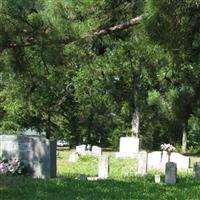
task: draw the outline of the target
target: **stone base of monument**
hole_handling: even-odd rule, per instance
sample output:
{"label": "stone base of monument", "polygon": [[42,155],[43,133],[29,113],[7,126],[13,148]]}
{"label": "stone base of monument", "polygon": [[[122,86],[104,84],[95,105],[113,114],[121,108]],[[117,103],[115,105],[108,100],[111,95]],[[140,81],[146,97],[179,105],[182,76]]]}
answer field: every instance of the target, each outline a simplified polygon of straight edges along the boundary
{"label": "stone base of monument", "polygon": [[124,152],[117,152],[115,155],[116,159],[138,159],[139,153],[132,153],[126,152],[128,153]]}

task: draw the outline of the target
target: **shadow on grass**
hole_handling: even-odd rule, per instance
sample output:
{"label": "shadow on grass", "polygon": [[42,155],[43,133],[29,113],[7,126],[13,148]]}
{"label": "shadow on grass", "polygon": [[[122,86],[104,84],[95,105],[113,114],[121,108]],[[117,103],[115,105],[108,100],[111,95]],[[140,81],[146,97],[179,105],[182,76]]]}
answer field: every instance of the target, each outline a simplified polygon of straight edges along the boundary
{"label": "shadow on grass", "polygon": [[2,200],[46,200],[44,199],[53,200],[57,200],[90,199],[114,199],[112,200],[121,199],[142,199],[155,199],[159,200],[166,199],[200,199],[200,186],[199,181],[195,181],[190,177],[179,178],[176,185],[155,184],[153,180],[153,176],[149,176],[145,177],[135,177],[127,178],[123,180],[111,180],[86,181],[76,180],[72,178],[65,177],[54,179],[48,179],[44,180],[40,179],[34,179],[23,177],[0,177],[0,196]]}

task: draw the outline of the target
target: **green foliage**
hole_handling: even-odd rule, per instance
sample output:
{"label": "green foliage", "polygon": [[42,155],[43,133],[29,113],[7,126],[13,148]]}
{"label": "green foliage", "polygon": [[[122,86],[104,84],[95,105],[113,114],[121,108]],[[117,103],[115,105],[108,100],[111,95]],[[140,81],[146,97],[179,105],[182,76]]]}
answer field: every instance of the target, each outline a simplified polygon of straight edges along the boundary
{"label": "green foliage", "polygon": [[[71,0],[67,1],[39,0],[28,1],[22,0],[15,2],[8,0],[4,0],[0,5],[0,64],[0,133],[15,133],[21,129],[33,128],[41,132],[46,132],[47,137],[64,138],[68,140],[72,146],[83,142],[105,146],[118,147],[119,137],[133,134],[131,124],[134,112],[138,109],[140,118],[140,137],[144,148],[153,149],[158,148],[161,142],[168,142],[178,145],[181,141],[184,126],[189,134],[189,145],[193,147],[198,143],[198,130],[199,82],[200,72],[199,68],[200,24],[200,3],[196,0],[172,1],[166,0],[159,1],[129,0],[111,1],[89,0],[85,1]],[[103,37],[94,36],[93,32],[122,23],[143,13],[144,18],[140,24],[131,28],[122,30]]]}

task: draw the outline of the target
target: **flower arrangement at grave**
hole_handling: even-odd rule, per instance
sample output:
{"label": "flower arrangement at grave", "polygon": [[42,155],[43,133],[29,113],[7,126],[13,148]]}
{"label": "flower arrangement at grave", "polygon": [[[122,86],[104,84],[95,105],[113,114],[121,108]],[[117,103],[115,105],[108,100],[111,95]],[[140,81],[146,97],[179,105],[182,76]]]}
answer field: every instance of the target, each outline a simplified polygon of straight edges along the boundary
{"label": "flower arrangement at grave", "polygon": [[1,158],[0,156],[0,174],[2,174],[9,175],[7,174],[18,175],[23,174],[25,173],[27,168],[25,162],[19,161],[18,159],[14,158],[9,159],[5,158]]}
{"label": "flower arrangement at grave", "polygon": [[175,151],[176,149],[173,145],[169,144],[161,144],[161,149],[162,151],[166,151],[168,156],[168,162],[170,162],[170,159],[171,153]]}

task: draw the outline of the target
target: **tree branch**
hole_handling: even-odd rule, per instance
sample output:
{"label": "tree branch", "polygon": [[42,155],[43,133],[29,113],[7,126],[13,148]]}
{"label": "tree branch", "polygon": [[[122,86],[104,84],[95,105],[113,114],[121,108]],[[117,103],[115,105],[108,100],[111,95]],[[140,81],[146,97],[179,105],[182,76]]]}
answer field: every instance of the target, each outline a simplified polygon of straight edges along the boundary
{"label": "tree branch", "polygon": [[142,15],[139,16],[135,18],[132,18],[130,21],[116,25],[115,26],[100,30],[101,31],[97,31],[93,34],[96,36],[102,36],[110,34],[116,31],[123,30],[133,26],[139,24],[143,17]]}
{"label": "tree branch", "polygon": [[[112,27],[107,28],[94,32],[93,36],[99,36],[99,37],[110,34],[114,32],[123,30],[136,25],[139,24],[143,17],[141,14],[140,16],[133,18],[129,21],[116,25]],[[11,43],[7,46],[4,48],[20,48],[29,47],[37,44],[37,41],[33,40],[31,41],[30,41],[20,44],[15,43]],[[76,40],[70,40],[62,39],[60,42],[64,44],[68,44],[75,41]]]}

